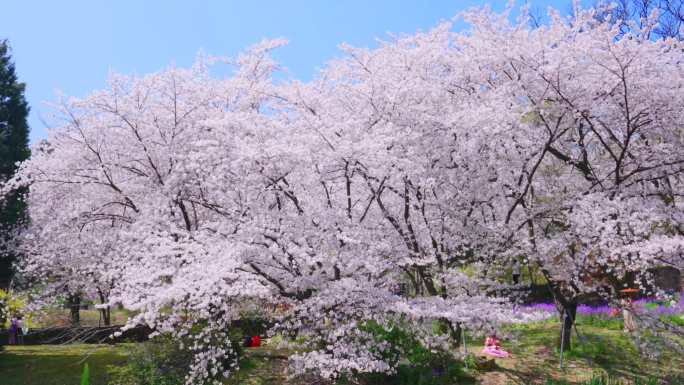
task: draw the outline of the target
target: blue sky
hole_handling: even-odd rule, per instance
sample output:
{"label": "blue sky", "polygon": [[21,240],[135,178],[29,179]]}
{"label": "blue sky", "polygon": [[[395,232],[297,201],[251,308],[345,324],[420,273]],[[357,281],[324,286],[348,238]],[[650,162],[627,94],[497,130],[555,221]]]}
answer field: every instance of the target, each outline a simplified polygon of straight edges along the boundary
{"label": "blue sky", "polygon": [[[220,1],[130,0],[108,1],[62,1],[2,0],[0,4],[0,37],[9,39],[20,80],[27,83],[27,97],[32,109],[29,121],[33,143],[47,135],[41,116],[48,116],[50,109],[44,102],[55,101],[59,90],[69,96],[81,97],[104,87],[109,72],[144,74],[162,69],[170,65],[189,66],[200,49],[212,55],[233,56],[264,38],[286,37],[291,43],[274,55],[288,70],[288,76],[309,80],[329,60],[339,55],[338,46],[343,42],[357,46],[374,47],[376,38],[386,37],[388,33],[412,33],[418,30],[426,30],[468,8],[488,3],[498,10],[505,8],[505,1],[445,0],[420,1],[396,0],[358,0]],[[571,0],[532,0],[531,5],[545,11],[550,4],[566,12],[570,6]]]}

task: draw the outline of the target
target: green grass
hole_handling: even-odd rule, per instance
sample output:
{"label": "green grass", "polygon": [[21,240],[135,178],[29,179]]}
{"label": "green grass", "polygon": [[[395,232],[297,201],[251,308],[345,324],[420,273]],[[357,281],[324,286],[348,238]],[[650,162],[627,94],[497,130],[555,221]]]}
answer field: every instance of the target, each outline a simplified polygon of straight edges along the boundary
{"label": "green grass", "polygon": [[513,353],[513,358],[509,360],[497,360],[499,371],[507,374],[514,384],[546,384],[546,378],[558,381],[559,384],[592,384],[586,381],[594,376],[610,375],[614,380],[631,384],[634,379],[640,380],[645,384],[649,378],[669,379],[684,375],[684,358],[679,354],[668,354],[655,361],[650,361],[640,356],[636,348],[627,334],[614,327],[598,327],[592,322],[580,322],[577,326],[579,337],[574,329],[572,335],[573,350],[565,354],[565,369],[559,369],[559,322],[543,322],[512,327],[510,332],[518,335],[517,342],[511,341],[503,345]]}
{"label": "green grass", "polygon": [[[652,378],[647,380],[634,379],[633,381],[624,381],[619,379],[615,379],[607,376],[596,376],[591,379],[576,385],[659,385],[659,383],[656,379]],[[557,382],[549,380],[546,385],[571,385],[566,382]]]}
{"label": "green grass", "polygon": [[[666,380],[668,384],[684,384],[679,378],[684,378],[684,357],[677,354],[668,354],[655,361],[650,361],[640,357],[629,337],[623,331],[594,326],[593,322],[579,323],[578,328],[581,338],[573,332],[574,350],[566,355],[566,369],[559,370],[559,353],[557,347],[558,339],[558,322],[541,322],[511,327],[507,332],[517,335],[517,339],[503,339],[503,347],[514,355],[509,359],[497,360],[494,369],[473,369],[471,364],[464,374],[476,383],[496,385],[546,385],[549,379],[554,384],[572,385],[589,384],[592,376],[608,374],[616,381],[622,381],[626,385],[638,377],[645,385],[650,377]],[[106,385],[109,371],[127,362],[128,344],[113,345],[8,346],[5,352],[0,353],[0,385],[60,385],[79,384],[85,361],[89,364],[90,385]],[[271,346],[255,349],[248,349],[242,366],[237,375],[226,381],[225,385],[274,385],[279,384],[308,385],[310,380],[287,381],[284,371],[287,365],[287,351],[279,351]],[[478,338],[468,338],[469,352],[477,354],[482,349],[483,340]]]}
{"label": "green grass", "polygon": [[591,326],[605,329],[610,330],[622,331],[624,328],[624,324],[622,318],[614,318],[606,319],[605,317],[598,315],[594,315],[588,316],[580,315],[577,319],[577,323],[580,328],[584,326]]}
{"label": "green grass", "polygon": [[88,362],[89,370],[90,385],[106,385],[108,378],[107,372],[109,367],[122,365],[127,361],[124,346],[72,344],[68,345],[8,346],[0,355],[0,384],[5,385],[76,385],[81,383],[84,363]]}
{"label": "green grass", "polygon": [[[0,385],[77,385],[81,383],[85,363],[89,364],[89,385],[106,385],[111,377],[109,372],[126,364],[130,344],[106,345],[78,344],[61,345],[6,346],[4,351],[0,353]],[[284,371],[287,364],[284,352],[273,349],[260,349],[248,349],[243,365],[238,374],[224,383],[228,385],[273,385],[284,384],[286,377]]]}
{"label": "green grass", "polygon": [[[53,309],[46,310],[40,317],[37,317],[30,322],[29,326],[32,328],[59,327],[65,327],[71,325],[70,315],[68,309]],[[80,310],[80,324],[83,326],[104,326],[102,322],[100,312],[96,309]],[[125,310],[117,310],[112,310],[111,317],[111,321],[113,325],[124,325],[131,313]]]}
{"label": "green grass", "polygon": [[234,375],[223,383],[226,385],[274,385],[287,384],[287,377],[285,371],[287,364],[287,360],[271,351],[259,348],[259,350],[247,350],[246,355],[241,362],[241,366],[238,372],[233,374]]}

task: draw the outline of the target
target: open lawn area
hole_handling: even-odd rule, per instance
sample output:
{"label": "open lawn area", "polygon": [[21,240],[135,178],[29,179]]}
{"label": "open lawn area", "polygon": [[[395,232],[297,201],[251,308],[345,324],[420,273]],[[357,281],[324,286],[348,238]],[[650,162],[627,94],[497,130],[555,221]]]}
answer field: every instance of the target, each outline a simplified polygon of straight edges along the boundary
{"label": "open lawn area", "polygon": [[104,385],[108,383],[108,372],[112,367],[124,365],[127,359],[126,346],[122,344],[114,346],[102,345],[71,344],[64,345],[7,346],[4,351],[0,353],[0,385],[55,385],[80,384],[84,361],[89,363],[91,377],[90,385]]}
{"label": "open lawn area", "polygon": [[[566,355],[566,367],[560,371],[558,351],[556,347],[558,327],[557,322],[543,322],[515,327],[509,333],[519,336],[514,340],[504,342],[504,346],[512,353],[512,358],[496,360],[494,368],[464,368],[458,382],[444,383],[499,385],[547,384],[547,379],[553,379],[558,383],[579,384],[597,374],[609,374],[623,380],[657,378],[664,384],[680,384],[678,378],[684,378],[684,361],[681,356],[665,355],[656,360],[645,360],[639,356],[633,344],[623,332],[616,327],[596,326],[579,323],[578,328],[581,337],[574,336],[575,349]],[[84,361],[89,363],[92,385],[106,385],[111,378],[112,371],[126,363],[130,344],[120,344],[115,346],[74,344],[74,345],[9,346],[0,356],[0,384],[5,385],[62,385],[79,383]],[[285,374],[287,352],[266,346],[261,348],[248,349],[240,371],[224,383],[229,384],[279,384],[288,383]],[[468,339],[469,350],[479,354],[483,342],[478,339]],[[306,381],[300,380],[288,384],[305,385]]]}
{"label": "open lawn area", "polygon": [[647,360],[640,356],[636,348],[629,338],[621,329],[579,324],[577,330],[581,336],[573,335],[574,350],[566,354],[564,369],[559,369],[558,334],[558,322],[547,322],[534,324],[517,326],[512,332],[519,335],[516,341],[510,344],[511,358],[497,361],[497,368],[491,372],[481,373],[478,377],[482,384],[517,384],[546,383],[546,377],[563,382],[578,383],[598,374],[609,374],[614,377],[630,380],[636,377],[643,380],[654,377],[672,384],[679,384],[677,377],[684,379],[684,358],[680,355],[665,355],[656,360]]}
{"label": "open lawn area", "polygon": [[[0,355],[0,385],[55,385],[80,384],[84,362],[88,362],[90,373],[90,385],[105,385],[110,383],[113,371],[126,364],[129,344],[107,345],[81,344],[62,345],[8,346]],[[248,357],[243,363],[243,368],[232,378],[225,384],[282,384],[286,377],[284,371],[286,364],[285,356],[276,350],[265,347],[247,352]]]}

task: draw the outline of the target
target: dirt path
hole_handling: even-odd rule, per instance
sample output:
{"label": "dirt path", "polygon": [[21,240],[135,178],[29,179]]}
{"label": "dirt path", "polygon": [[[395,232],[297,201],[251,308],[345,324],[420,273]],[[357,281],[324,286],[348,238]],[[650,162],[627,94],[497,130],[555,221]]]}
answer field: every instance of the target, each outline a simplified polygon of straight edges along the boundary
{"label": "dirt path", "polygon": [[246,360],[242,369],[226,382],[226,385],[289,385],[294,385],[287,379],[287,352],[282,351],[264,346],[265,347],[247,349],[245,353]]}

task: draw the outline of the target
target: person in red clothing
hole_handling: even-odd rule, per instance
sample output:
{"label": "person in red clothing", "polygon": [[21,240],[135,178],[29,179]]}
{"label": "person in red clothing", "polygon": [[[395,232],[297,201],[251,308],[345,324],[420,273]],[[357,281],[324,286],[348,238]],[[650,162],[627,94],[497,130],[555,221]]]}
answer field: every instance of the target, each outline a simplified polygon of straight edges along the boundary
{"label": "person in red clothing", "polygon": [[258,336],[253,336],[251,340],[251,344],[250,347],[259,347],[261,343],[260,338],[260,336],[256,335]]}
{"label": "person in red clothing", "polygon": [[482,353],[492,356],[496,358],[506,358],[511,355],[506,351],[501,348],[500,342],[494,333],[486,338],[485,342],[485,346]]}

